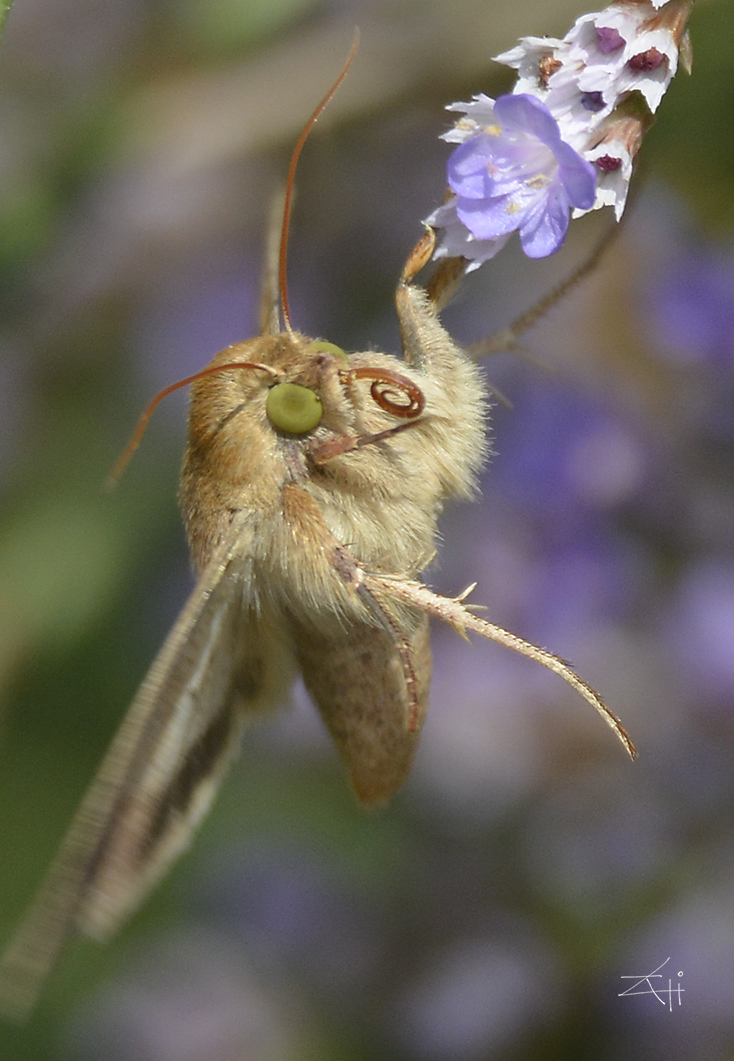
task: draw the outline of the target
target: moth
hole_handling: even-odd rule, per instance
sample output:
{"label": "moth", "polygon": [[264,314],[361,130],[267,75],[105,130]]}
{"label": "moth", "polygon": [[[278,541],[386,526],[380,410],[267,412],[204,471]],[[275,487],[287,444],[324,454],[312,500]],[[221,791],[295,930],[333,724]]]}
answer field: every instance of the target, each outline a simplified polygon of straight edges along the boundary
{"label": "moth", "polygon": [[227,348],[191,380],[188,438],[181,480],[180,498],[198,582],[134,700],[75,818],[44,884],[0,964],[0,1011],[21,1018],[28,1013],[67,936],[74,931],[102,941],[113,933],[189,843],[238,748],[246,726],[284,701],[298,671],[336,744],[358,800],[367,806],[384,805],[407,779],[426,711],[431,673],[429,616],[505,644],[555,671],[591,703],[634,755],[627,733],[591,688],[564,661],[475,615],[463,601],[437,595],[419,579],[435,551],[438,517],[447,498],[471,498],[486,455],[487,390],[477,362],[455,344],[437,317],[439,307],[463,270],[460,262],[443,263],[425,289],[414,279],[431,257],[435,235],[428,231],[408,257],[395,292],[403,358],[370,350],[348,354],[332,343],[302,335],[291,324],[285,280],[289,213],[296,162],[307,133],[338,86],[338,80],[305,128],[290,164],[278,265],[267,268],[260,336]]}

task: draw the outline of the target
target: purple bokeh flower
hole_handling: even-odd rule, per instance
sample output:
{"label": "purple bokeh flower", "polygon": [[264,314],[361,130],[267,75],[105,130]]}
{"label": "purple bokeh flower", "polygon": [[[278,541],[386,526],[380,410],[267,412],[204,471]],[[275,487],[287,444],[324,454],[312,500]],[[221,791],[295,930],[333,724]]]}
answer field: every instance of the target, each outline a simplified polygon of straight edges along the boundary
{"label": "purple bokeh flower", "polygon": [[707,361],[722,366],[734,366],[734,255],[731,250],[720,250],[704,247],[696,251],[679,253],[659,271],[650,300],[654,312],[652,324],[660,344],[660,353],[677,363],[692,365]]}
{"label": "purple bokeh flower", "polygon": [[697,702],[731,711],[732,699],[734,692],[734,654],[732,648],[734,633],[734,565],[728,556],[704,557],[689,565],[682,577],[664,625],[664,632],[671,656],[686,673]]}
{"label": "purple bokeh flower", "polygon": [[571,208],[590,209],[594,202],[596,189],[596,170],[562,139],[557,122],[541,100],[527,94],[503,95],[494,104],[494,116],[497,123],[457,147],[448,162],[448,182],[456,197],[456,215],[477,240],[495,240],[518,230],[524,252],[531,258],[545,257],[558,250],[568,230]]}

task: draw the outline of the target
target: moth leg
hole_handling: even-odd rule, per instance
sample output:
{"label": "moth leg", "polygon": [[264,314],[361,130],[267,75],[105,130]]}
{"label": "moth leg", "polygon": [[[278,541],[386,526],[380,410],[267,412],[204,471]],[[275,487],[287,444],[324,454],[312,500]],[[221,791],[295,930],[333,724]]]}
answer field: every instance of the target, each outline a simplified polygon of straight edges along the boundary
{"label": "moth leg", "polygon": [[427,293],[437,312],[441,311],[448,303],[460,285],[464,278],[468,261],[462,257],[451,257],[440,260],[428,280],[426,286]]}
{"label": "moth leg", "polygon": [[433,417],[432,430],[426,434],[451,451],[446,463],[453,473],[447,477],[446,493],[450,495],[470,494],[473,474],[481,464],[485,452],[486,388],[479,365],[456,344],[440,322],[436,305],[420,285],[412,283],[412,277],[432,250],[434,235],[430,230],[410,256],[396,290],[395,299],[404,361],[411,369],[420,374],[419,385],[424,386],[427,409]]}
{"label": "moth leg", "polygon": [[311,557],[309,581],[320,583],[319,599],[333,602],[331,610],[298,609],[293,599],[287,605],[291,642],[308,691],[334,741],[350,776],[352,787],[359,801],[372,807],[386,804],[410,774],[420,727],[426,712],[431,671],[428,619],[424,610],[394,599],[378,585],[366,587],[363,569],[350,551],[333,536],[316,501],[297,484],[288,484],[283,491],[284,518],[290,534],[298,543],[299,553]]}
{"label": "moth leg", "polygon": [[421,422],[420,420],[411,420],[374,434],[350,435],[337,438],[318,444],[309,450],[308,456],[316,465],[321,465],[338,456],[355,451],[366,446],[387,440]]}
{"label": "moth leg", "polygon": [[[462,257],[442,258],[435,266],[426,284],[426,293],[435,314],[439,314],[448,302],[465,276],[468,260]],[[426,225],[426,231],[408,256],[401,275],[401,285],[409,285],[419,271],[427,265],[435,249],[436,241],[436,230]]]}
{"label": "moth leg", "polygon": [[357,595],[388,636],[394,650],[398,655],[402,668],[407,698],[406,732],[415,733],[419,730],[422,720],[421,712],[425,710],[424,698],[421,694],[421,683],[418,676],[410,637],[401,628],[400,620],[390,611],[383,596],[380,601],[374,591],[366,587],[364,572],[355,559],[343,545],[336,545],[331,562],[340,580],[349,582],[353,587]]}
{"label": "moth leg", "polygon": [[395,600],[410,604],[446,622],[464,636],[468,630],[506,646],[534,660],[560,676],[595,709],[616,734],[633,760],[638,756],[633,743],[619,720],[609,709],[598,694],[562,659],[546,650],[532,644],[474,614],[458,599],[450,599],[437,594],[418,582],[377,575],[365,575],[365,584],[369,590],[375,590]]}
{"label": "moth leg", "polygon": [[[618,237],[622,227],[620,223],[613,222],[587,257],[559,284],[520,315],[506,328],[484,340],[468,345],[465,350],[473,357],[477,358],[508,350],[516,346],[518,337],[531,327],[596,269],[603,257]],[[426,292],[435,312],[439,313],[447,304],[464,279],[468,260],[462,257],[447,257],[438,261],[426,283]],[[419,242],[409,257],[403,272],[403,283],[409,282],[418,270],[426,264],[435,246],[435,233],[432,229]]]}
{"label": "moth leg", "polygon": [[403,631],[397,617],[391,613],[384,600],[380,601],[373,590],[366,587],[364,572],[355,559],[343,545],[336,545],[331,561],[336,572],[341,580],[349,582],[353,587],[357,595],[388,636],[399,657],[403,672],[408,703],[406,726],[407,733],[416,733],[420,727],[421,719],[421,701],[420,686],[410,639]]}
{"label": "moth leg", "polygon": [[403,670],[408,698],[408,712],[406,728],[409,733],[417,732],[420,722],[420,715],[419,684],[409,640],[401,632],[397,622],[379,602],[373,593],[363,583],[356,589],[360,597],[388,634],[392,636],[394,646],[399,655]]}

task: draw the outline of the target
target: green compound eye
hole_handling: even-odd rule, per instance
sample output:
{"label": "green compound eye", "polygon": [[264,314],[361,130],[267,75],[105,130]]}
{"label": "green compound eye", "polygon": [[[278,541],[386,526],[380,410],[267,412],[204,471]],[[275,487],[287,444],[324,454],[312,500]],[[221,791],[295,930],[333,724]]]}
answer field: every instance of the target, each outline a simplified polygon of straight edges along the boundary
{"label": "green compound eye", "polygon": [[302,385],[291,383],[280,383],[271,388],[268,395],[266,409],[268,417],[273,425],[279,430],[295,434],[304,434],[312,430],[320,423],[323,415],[323,407],[320,399],[314,391]]}
{"label": "green compound eye", "polygon": [[348,358],[346,352],[335,344],[322,340],[314,340],[309,343],[308,349],[315,352],[325,352],[333,354],[342,358],[348,363]]}

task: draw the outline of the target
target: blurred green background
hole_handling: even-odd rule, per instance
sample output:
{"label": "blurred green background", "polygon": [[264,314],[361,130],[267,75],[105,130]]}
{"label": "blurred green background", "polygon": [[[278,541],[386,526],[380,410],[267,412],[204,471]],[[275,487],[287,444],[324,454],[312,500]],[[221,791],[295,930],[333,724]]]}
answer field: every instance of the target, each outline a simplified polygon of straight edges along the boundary
{"label": "blurred green background", "polygon": [[[254,734],[194,848],[115,943],[70,947],[27,1028],[0,1027],[0,1058],[156,1061],[353,1061],[734,1057],[734,915],[731,908],[734,787],[734,243],[734,8],[725,0],[698,0],[692,20],[694,77],[677,76],[642,151],[644,180],[623,232],[594,276],[535,327],[518,356],[498,355],[486,371],[514,408],[498,406],[484,502],[448,512],[434,585],[452,595],[474,580],[491,619],[570,658],[622,718],[640,747],[639,764],[627,763],[613,738],[561,682],[494,647],[467,646],[450,631],[436,631],[436,686],[414,777],[385,813],[367,817],[355,807],[336,758],[304,697]],[[6,939],[34,890],[123,712],[192,584],[175,498],[186,402],[180,394],[163,405],[117,491],[105,495],[101,484],[145,405],[161,387],[202,367],[217,349],[255,333],[265,218],[302,124],[339,70],[358,24],[362,46],[349,76],[306,146],[299,173],[289,269],[295,326],[350,349],[399,348],[391,295],[403,261],[444,190],[446,103],[510,88],[510,72],[489,60],[525,34],[562,35],[586,8],[576,0],[206,0],[15,0],[0,49],[0,926]],[[453,335],[468,343],[504,326],[584,258],[610,220],[596,215],[576,224],[567,246],[550,261],[528,262],[512,247],[473,276],[444,316]],[[628,974],[650,972],[668,957],[687,992],[673,1013],[652,998],[619,998]]]}

